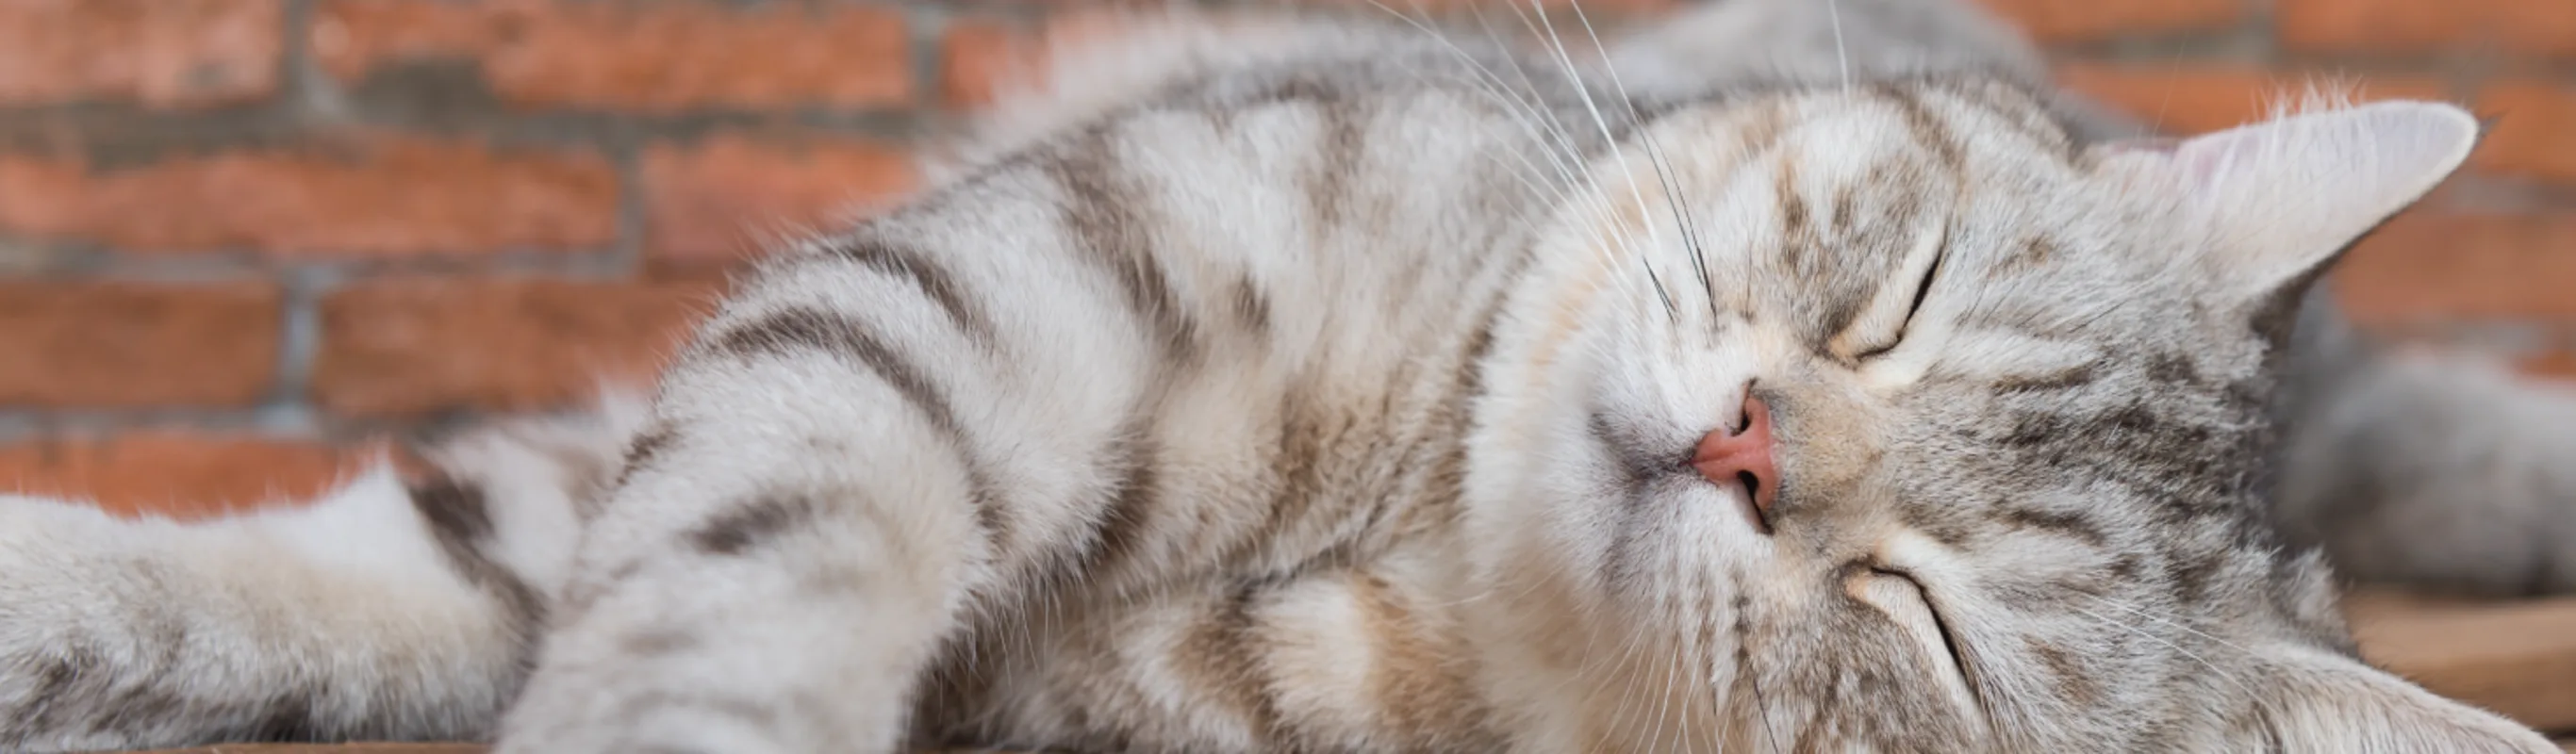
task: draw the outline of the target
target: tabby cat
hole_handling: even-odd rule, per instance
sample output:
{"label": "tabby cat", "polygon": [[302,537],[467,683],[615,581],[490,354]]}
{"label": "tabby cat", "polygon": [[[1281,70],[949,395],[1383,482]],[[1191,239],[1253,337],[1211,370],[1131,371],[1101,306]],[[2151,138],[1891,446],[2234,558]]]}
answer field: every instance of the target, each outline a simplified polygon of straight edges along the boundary
{"label": "tabby cat", "polygon": [[[1741,0],[1700,8],[1618,46],[1521,46],[1384,19],[1159,17],[1110,44],[1068,51],[916,200],[762,261],[662,376],[654,395],[582,418],[499,424],[432,449],[433,477],[409,486],[380,470],[311,505],[198,524],[123,520],[45,499],[0,503],[0,747],[48,751],[253,739],[496,738],[500,752],[875,752],[951,743],[1088,751],[2555,751],[2515,723],[2432,695],[2356,660],[2323,557],[2271,522],[2277,413],[2304,420],[2274,388],[2308,379],[2292,323],[2333,317],[2307,290],[2339,251],[2461,165],[2479,128],[2457,107],[2411,102],[2316,108],[2185,141],[2094,138],[2098,123],[2036,83],[2024,51],[1965,9],[1903,3]],[[1822,27],[1845,53],[1765,65],[1753,39],[1812,54]],[[1953,33],[1990,38],[1967,53],[1906,54]]]}

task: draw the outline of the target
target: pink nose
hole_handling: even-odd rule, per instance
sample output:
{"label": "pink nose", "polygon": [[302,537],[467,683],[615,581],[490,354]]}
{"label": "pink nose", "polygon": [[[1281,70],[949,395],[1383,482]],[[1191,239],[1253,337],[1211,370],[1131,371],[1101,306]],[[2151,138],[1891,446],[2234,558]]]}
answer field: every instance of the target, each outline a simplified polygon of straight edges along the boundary
{"label": "pink nose", "polygon": [[1759,398],[1748,395],[1743,406],[1745,418],[1743,429],[1730,434],[1726,427],[1710,432],[1699,442],[1691,463],[1708,480],[1722,484],[1733,482],[1745,485],[1757,511],[1767,517],[1771,510],[1780,484],[1772,453],[1773,435],[1769,409]]}

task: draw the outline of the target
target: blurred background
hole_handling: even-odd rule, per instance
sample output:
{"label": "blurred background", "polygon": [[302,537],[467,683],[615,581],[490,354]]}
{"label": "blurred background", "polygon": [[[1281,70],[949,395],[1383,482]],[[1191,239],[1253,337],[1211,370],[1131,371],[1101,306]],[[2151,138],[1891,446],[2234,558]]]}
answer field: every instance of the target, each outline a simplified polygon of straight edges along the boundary
{"label": "blurred background", "polygon": [[[918,184],[906,146],[950,129],[1033,42],[1082,12],[1071,0],[920,2],[686,0],[0,0],[0,482],[25,491],[96,498],[113,509],[193,515],[318,491],[393,437],[481,414],[575,408],[601,377],[643,379],[722,289],[725,271],[777,233],[899,198]],[[1984,0],[2050,49],[2064,83],[2179,133],[2226,127],[2258,115],[2277,92],[2323,74],[2363,82],[2367,96],[2453,99],[2495,120],[2470,172],[2363,245],[2332,280],[2357,318],[2384,334],[2493,353],[2541,380],[2576,375],[2576,0]],[[1591,0],[1593,17],[1648,18],[1675,0]]]}

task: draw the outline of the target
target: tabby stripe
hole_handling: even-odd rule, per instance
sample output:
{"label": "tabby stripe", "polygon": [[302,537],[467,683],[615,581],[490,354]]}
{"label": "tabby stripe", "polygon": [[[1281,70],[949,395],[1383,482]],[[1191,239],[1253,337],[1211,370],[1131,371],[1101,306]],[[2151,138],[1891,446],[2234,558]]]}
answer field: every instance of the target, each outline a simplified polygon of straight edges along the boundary
{"label": "tabby stripe", "polygon": [[1876,88],[1878,94],[1895,106],[1917,139],[1934,154],[1944,167],[1955,173],[1961,170],[1965,160],[1963,147],[1942,123],[1938,117],[1916,97],[1915,93],[1905,88],[1893,85],[1883,85]]}
{"label": "tabby stripe", "polygon": [[836,257],[857,263],[887,275],[907,280],[945,311],[952,323],[980,347],[990,348],[997,340],[997,329],[993,322],[970,302],[965,291],[948,271],[912,247],[896,245],[883,239],[870,237],[847,240],[831,249]]}
{"label": "tabby stripe", "polygon": [[1308,196],[1313,228],[1326,231],[1346,226],[1352,208],[1353,188],[1364,155],[1365,139],[1360,122],[1348,103],[1325,102],[1313,107],[1317,117],[1322,120],[1323,131],[1316,145],[1315,155],[1301,179],[1302,187]]}
{"label": "tabby stripe", "polygon": [[2029,375],[2012,375],[1996,381],[1994,389],[2002,393],[2060,390],[2084,386],[2093,382],[2098,376],[2098,366],[2096,362],[2087,362],[2051,372]]}
{"label": "tabby stripe", "polygon": [[1251,538],[1237,543],[1225,562],[1238,562],[1237,558],[1268,551],[1266,545],[1271,535],[1280,532],[1309,515],[1326,486],[1319,481],[1321,461],[1331,441],[1323,434],[1328,430],[1304,407],[1313,401],[1305,396],[1309,389],[1301,385],[1290,385],[1281,398],[1276,453],[1269,467],[1277,474],[1278,486],[1265,521]]}
{"label": "tabby stripe", "polygon": [[1261,597],[1272,587],[1273,581],[1253,580],[1236,584],[1210,614],[1202,618],[1175,651],[1174,664],[1196,681],[1211,687],[1212,694],[1240,715],[1257,740],[1280,742],[1286,737],[1277,700],[1270,684],[1269,669],[1262,650],[1259,618],[1255,613]]}
{"label": "tabby stripe", "polygon": [[1134,313],[1147,320],[1175,361],[1188,362],[1196,357],[1198,326],[1179,299],[1150,242],[1150,223],[1137,212],[1145,198],[1114,172],[1118,169],[1107,152],[1113,147],[1105,134],[1093,131],[1079,148],[1067,149],[1055,159],[1044,161],[1044,169],[1062,191],[1061,219],[1073,231],[1085,255],[1120,284]]}
{"label": "tabby stripe", "polygon": [[2061,161],[2071,158],[2075,144],[2061,114],[2052,109],[2051,103],[2040,100],[2031,92],[1993,82],[1979,84],[1939,86],[1928,90],[1970,101],[1973,110],[1998,116],[2032,140],[2048,147]]}
{"label": "tabby stripe", "polygon": [[1801,256],[1810,251],[1817,242],[1812,226],[1810,210],[1798,186],[1798,164],[1793,154],[1782,154],[1775,172],[1773,188],[1781,222],[1784,254],[1795,267],[1805,267]]}
{"label": "tabby stripe", "polygon": [[618,647],[623,654],[634,657],[658,657],[695,649],[703,645],[703,639],[697,634],[687,629],[670,626],[661,626],[632,631],[619,640]]}
{"label": "tabby stripe", "polygon": [[1866,181],[1847,183],[1837,188],[1829,210],[1828,225],[1832,237],[1838,241],[1850,238],[1853,224],[1859,219],[1858,206],[1858,196],[1861,189],[1896,184],[1898,180],[1889,175],[1898,163],[1887,162],[1874,165]]}
{"label": "tabby stripe", "polygon": [[1455,638],[1437,635],[1432,624],[1424,620],[1414,606],[1404,602],[1384,577],[1373,573],[1359,575],[1349,586],[1368,635],[1374,639],[1369,680],[1383,726],[1416,736],[1417,745],[1437,741],[1446,733],[1478,731],[1485,728],[1480,701],[1467,691],[1471,683],[1443,651],[1445,641]]}
{"label": "tabby stripe", "polygon": [[714,516],[690,534],[689,539],[701,551],[711,555],[734,555],[811,521],[818,513],[816,503],[811,498],[767,496],[737,505]]}
{"label": "tabby stripe", "polygon": [[64,656],[37,660],[41,664],[35,671],[37,680],[30,704],[21,711],[36,729],[64,729],[72,723],[71,718],[96,707],[95,697],[105,696],[109,690],[103,686],[118,676],[115,668],[99,653],[86,644],[75,642],[60,649]]}
{"label": "tabby stripe", "polygon": [[533,587],[482,552],[481,545],[494,533],[486,493],[482,488],[441,475],[409,488],[408,496],[418,516],[440,548],[452,571],[497,600],[508,622],[521,636],[532,632],[543,618],[544,606]]}
{"label": "tabby stripe", "polygon": [[2101,704],[2105,690],[2084,665],[2065,649],[2041,640],[2026,638],[2024,642],[2026,648],[2050,673],[2057,693],[2073,701],[2080,707],[2090,708]]}
{"label": "tabby stripe", "polygon": [[[2148,377],[2157,381],[2183,387],[2196,387],[2202,385],[2206,380],[2190,356],[2174,352],[2165,352],[2148,356],[2145,368]],[[2150,422],[2156,421],[2151,415],[2146,420]]]}
{"label": "tabby stripe", "polygon": [[976,517],[996,550],[1010,539],[1010,526],[988,472],[983,468],[967,430],[945,393],[919,369],[905,360],[854,317],[809,307],[797,307],[773,313],[719,334],[713,342],[716,349],[742,358],[786,354],[799,349],[809,349],[856,358],[915,407],[944,437],[956,453],[968,479]]}
{"label": "tabby stripe", "polygon": [[636,475],[648,469],[655,460],[676,438],[676,432],[666,424],[655,422],[631,438],[623,452],[613,475],[608,478],[604,486],[597,486],[571,500],[576,521],[585,524],[597,519]]}
{"label": "tabby stripe", "polygon": [[[1495,344],[1495,335],[1510,299],[1507,293],[1490,293],[1483,310],[1479,313],[1467,335],[1454,384],[1459,387],[1455,395],[1458,400],[1471,402],[1482,397],[1486,388],[1483,383],[1485,363]],[[1517,279],[1531,263],[1527,255],[1512,260],[1501,279],[1507,281]]]}
{"label": "tabby stripe", "polygon": [[1216,108],[1221,112],[1249,109],[1257,105],[1297,102],[1308,102],[1330,104],[1342,100],[1338,83],[1321,72],[1305,72],[1271,82],[1261,89],[1249,93],[1237,99],[1232,108]]}
{"label": "tabby stripe", "polygon": [[315,690],[307,688],[288,689],[273,698],[265,706],[268,712],[243,735],[225,737],[229,739],[252,742],[314,742],[333,737],[334,727],[323,725],[314,712],[317,703]]}
{"label": "tabby stripe", "polygon": [[2096,548],[2106,547],[2110,541],[2108,534],[2100,527],[2082,515],[2067,512],[2012,507],[2001,510],[2003,520],[2018,528],[2046,532],[2081,541]]}
{"label": "tabby stripe", "polygon": [[[1493,295],[1473,322],[1456,363],[1449,399],[1452,411],[1460,416],[1473,415],[1472,405],[1483,395],[1484,363],[1494,344],[1494,334],[1507,296]],[[1414,521],[1425,514],[1453,518],[1464,495],[1467,446],[1461,438],[1449,438],[1436,459],[1427,494],[1422,501],[1410,507],[1398,520],[1399,530],[1412,530]],[[1528,260],[1524,257],[1512,261],[1505,279],[1517,276]]]}
{"label": "tabby stripe", "polygon": [[1132,557],[1142,542],[1154,508],[1158,507],[1160,491],[1160,446],[1149,434],[1149,430],[1141,415],[1122,430],[1119,440],[1112,445],[1109,467],[1122,470],[1109,492],[1109,506],[1094,524],[1093,539],[1079,566],[1079,573],[1095,578],[1108,575]]}
{"label": "tabby stripe", "polygon": [[2174,582],[2176,592],[2186,601],[2200,601],[2208,598],[2211,583],[2225,565],[2226,554],[2213,552],[2184,553],[2177,547],[2167,554],[2166,573]]}
{"label": "tabby stripe", "polygon": [[1247,274],[1237,280],[1228,299],[1234,305],[1236,320],[1259,342],[1268,342],[1274,330],[1273,306],[1267,292]]}
{"label": "tabby stripe", "polygon": [[1899,508],[1898,516],[1906,526],[1942,545],[1956,549],[1967,549],[1982,541],[1995,531],[1990,527],[1979,526],[1984,520],[1952,515],[1956,511],[1936,506],[1904,505]]}
{"label": "tabby stripe", "polygon": [[612,489],[624,487],[634,475],[646,469],[676,438],[676,431],[668,425],[656,423],[633,438],[625,451],[619,472],[612,483]]}
{"label": "tabby stripe", "polygon": [[2059,255],[2059,247],[2053,240],[2044,235],[2035,235],[2025,241],[2021,248],[2003,261],[1998,267],[2005,270],[2020,270],[2045,264]]}

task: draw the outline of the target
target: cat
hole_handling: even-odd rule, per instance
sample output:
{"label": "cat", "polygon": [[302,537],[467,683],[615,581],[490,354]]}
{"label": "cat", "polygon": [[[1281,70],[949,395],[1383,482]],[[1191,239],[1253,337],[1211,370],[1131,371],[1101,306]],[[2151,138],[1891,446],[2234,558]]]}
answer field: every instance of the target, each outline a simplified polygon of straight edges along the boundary
{"label": "cat", "polygon": [[[86,507],[24,497],[0,505],[0,746],[42,752],[255,739],[497,739],[499,751],[874,751],[951,742],[1100,751],[2242,750],[2554,752],[2537,734],[2363,665],[2337,615],[2326,556],[2282,536],[2270,498],[2309,408],[2283,409],[2275,384],[2303,385],[2314,280],[2346,246],[2458,168],[2478,134],[2468,113],[2432,102],[2320,107],[2181,142],[2084,137],[2082,110],[2008,65],[1905,63],[1740,75],[1695,59],[1720,28],[1794,41],[1795,4],[1740,1],[1697,9],[1598,58],[1326,14],[1217,24],[1176,16],[1059,61],[914,201],[761,262],[660,379],[654,394],[577,417],[503,422],[431,448],[425,481],[376,471],[309,505],[199,524],[117,520]],[[1851,0],[1827,18],[1847,36],[1913,13]]]}

